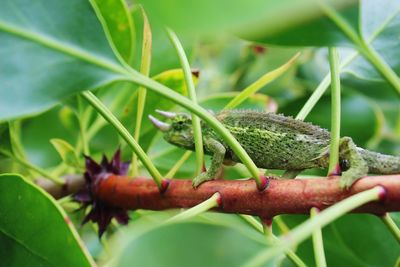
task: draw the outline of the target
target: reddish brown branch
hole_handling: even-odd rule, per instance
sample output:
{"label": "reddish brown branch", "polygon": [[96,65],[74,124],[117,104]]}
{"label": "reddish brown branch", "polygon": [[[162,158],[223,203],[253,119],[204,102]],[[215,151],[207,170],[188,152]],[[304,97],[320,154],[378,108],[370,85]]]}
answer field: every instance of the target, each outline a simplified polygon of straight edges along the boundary
{"label": "reddish brown branch", "polygon": [[347,197],[374,187],[381,184],[386,190],[386,194],[384,200],[380,202],[369,203],[359,208],[353,212],[363,212],[377,214],[383,214],[388,211],[400,211],[400,175],[366,177],[355,183],[350,190],[344,191],[339,188],[339,178],[317,179],[271,180],[269,187],[262,192],[258,192],[254,180],[215,180],[204,183],[197,189],[192,189],[191,180],[172,180],[165,194],[160,194],[156,185],[152,180],[144,178],[134,178],[112,175],[99,183],[95,192],[97,198],[111,205],[122,208],[137,209],[162,210],[176,208],[190,208],[211,197],[216,192],[220,192],[222,199],[222,206],[216,210],[222,212],[255,215],[266,218],[281,214],[307,214],[313,206],[322,210]]}
{"label": "reddish brown branch", "polygon": [[[254,180],[215,180],[204,183],[197,189],[192,189],[191,180],[184,180],[172,179],[165,193],[161,194],[153,180],[146,178],[138,178],[134,179],[130,177],[110,175],[109,177],[98,184],[95,193],[97,198],[110,205],[121,208],[159,210],[178,208],[190,208],[211,197],[216,192],[220,192],[222,199],[222,206],[216,210],[222,212],[248,214],[268,218],[280,214],[307,214],[312,207],[316,207],[322,210],[352,195],[380,185],[386,189],[385,199],[381,202],[369,203],[353,211],[377,214],[393,211],[400,211],[400,175],[372,176],[361,179],[354,184],[350,190],[346,191],[341,190],[338,185],[339,178],[311,179],[277,180],[271,180],[269,187],[263,193],[257,190]],[[68,194],[75,193],[83,184],[83,176],[73,175],[67,177],[67,185],[63,187],[47,182],[41,181],[37,183],[55,197],[59,198]]]}

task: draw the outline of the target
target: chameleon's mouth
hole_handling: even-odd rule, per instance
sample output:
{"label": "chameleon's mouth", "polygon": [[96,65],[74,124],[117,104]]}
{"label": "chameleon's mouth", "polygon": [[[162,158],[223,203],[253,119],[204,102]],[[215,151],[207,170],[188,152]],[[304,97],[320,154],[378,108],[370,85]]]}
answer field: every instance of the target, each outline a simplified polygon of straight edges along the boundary
{"label": "chameleon's mouth", "polygon": [[167,132],[171,129],[171,125],[167,123],[161,121],[157,119],[151,115],[148,116],[148,117],[153,125],[161,131],[163,132]]}

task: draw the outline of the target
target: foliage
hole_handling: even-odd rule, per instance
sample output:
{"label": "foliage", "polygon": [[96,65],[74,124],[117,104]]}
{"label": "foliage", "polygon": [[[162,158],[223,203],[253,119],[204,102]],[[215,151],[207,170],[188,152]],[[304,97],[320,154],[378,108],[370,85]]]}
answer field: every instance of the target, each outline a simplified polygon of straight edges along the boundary
{"label": "foliage", "polygon": [[[239,1],[167,1],[139,0],[149,17],[152,39],[150,78],[140,74],[144,14],[139,4],[117,0],[65,0],[51,1],[3,0],[0,14],[0,173],[19,173],[27,178],[12,174],[2,174],[0,180],[0,255],[11,266],[40,263],[61,266],[84,266],[93,264],[85,249],[81,246],[73,225],[66,223],[63,208],[67,211],[94,258],[100,264],[110,262],[116,266],[197,266],[239,266],[273,245],[262,233],[238,216],[208,212],[184,222],[164,223],[175,211],[156,212],[140,211],[131,212],[132,221],[128,227],[114,226],[103,235],[104,244],[93,241],[94,229],[89,227],[78,228],[85,210],[75,212],[68,198],[57,202],[29,181],[38,177],[57,178],[65,174],[81,172],[84,152],[99,160],[103,153],[110,155],[121,145],[124,160],[131,160],[133,152],[140,148],[146,153],[139,164],[139,175],[164,174],[177,167],[176,178],[193,177],[196,169],[196,159],[194,153],[180,166],[174,166],[186,151],[167,145],[146,118],[157,109],[179,111],[188,110],[219,131],[233,146],[237,145],[206,109],[221,110],[229,103],[241,103],[236,107],[275,111],[305,119],[329,129],[331,124],[331,104],[328,47],[337,47],[340,55],[341,99],[341,136],[351,136],[359,146],[400,156],[399,53],[400,5],[398,1],[310,1],[275,0]],[[345,215],[322,230],[328,266],[394,266],[400,251],[395,239],[380,220],[372,215]],[[191,102],[178,56],[164,29],[164,24],[176,31],[193,69],[199,70],[200,76],[194,75],[198,105]],[[133,136],[138,113],[139,85],[147,90],[143,112],[139,143],[126,143],[119,134],[125,127],[129,138]],[[288,61],[298,52],[302,53],[281,76],[252,88],[252,94],[236,98],[242,90]],[[114,115],[122,124],[117,131],[84,99],[88,89],[106,106],[103,112]],[[254,176],[255,168],[237,146],[246,164],[226,168],[225,177],[231,179]],[[307,216],[286,215],[273,223],[274,234],[284,233],[285,226],[292,228],[308,220]],[[297,246],[296,254],[309,266],[314,266],[313,244],[307,240]],[[281,255],[266,265],[293,266],[293,262]],[[327,174],[317,170],[309,170],[306,175]],[[1,255],[12,246],[14,253]],[[400,220],[398,214],[392,214],[396,222]]]}

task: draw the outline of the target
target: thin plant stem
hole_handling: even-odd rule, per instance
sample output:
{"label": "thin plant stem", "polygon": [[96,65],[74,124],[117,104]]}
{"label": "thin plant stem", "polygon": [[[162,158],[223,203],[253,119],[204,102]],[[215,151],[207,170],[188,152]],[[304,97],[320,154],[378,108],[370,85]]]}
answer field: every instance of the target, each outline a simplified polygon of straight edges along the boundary
{"label": "thin plant stem", "polygon": [[191,101],[185,97],[177,93],[165,86],[131,69],[130,70],[131,74],[129,78],[121,78],[121,80],[127,80],[144,86],[150,90],[162,95],[166,98],[176,103],[194,113],[197,115],[213,129],[232,149],[249,171],[255,180],[259,189],[264,189],[265,187],[264,181],[261,179],[259,170],[250,157],[240,144],[229,131],[224,127],[220,121],[219,121],[206,110],[199,105]]}
{"label": "thin plant stem", "polygon": [[[152,39],[152,35],[151,28],[144,9],[140,7],[142,13],[143,19],[143,34],[142,51],[140,71],[144,76],[149,76],[150,72],[151,59]],[[134,139],[139,143],[141,127],[146,98],[147,89],[143,87],[139,87],[138,91],[137,110],[135,128],[134,135]],[[132,158],[131,171],[131,175],[134,177],[138,175],[138,158],[136,154],[137,153],[133,153]]]}
{"label": "thin plant stem", "polygon": [[324,77],[324,78],[307,101],[298,114],[297,113],[296,119],[300,120],[304,120],[306,117],[311,111],[322,96],[325,92],[329,86],[331,79],[330,75],[329,74]]}
{"label": "thin plant stem", "polygon": [[162,176],[156,168],[143,150],[140,146],[131,135],[129,132],[122,124],[107,108],[94,94],[89,91],[86,91],[81,94],[97,111],[106,120],[117,130],[120,135],[134,151],[142,162],[145,167],[153,178],[158,187],[161,189]]}
{"label": "thin plant stem", "polygon": [[[273,234],[273,233],[270,229],[266,230],[262,223],[261,223],[254,218],[254,216],[253,216],[241,214],[239,216],[244,219],[247,223],[253,227],[258,231],[265,234],[268,232],[268,234],[272,236],[269,237],[272,242],[274,242],[279,239]],[[291,260],[294,265],[300,267],[305,267],[307,266],[301,259],[292,249],[288,249],[285,253],[289,260]]]}
{"label": "thin plant stem", "polygon": [[395,88],[398,93],[400,93],[400,79],[397,75],[379,54],[375,51],[373,47],[362,39],[352,28],[344,18],[329,5],[319,1],[322,8],[325,13],[345,34],[358,48],[360,52],[391,85]]}
{"label": "thin plant stem", "polygon": [[186,151],[181,157],[169,171],[164,177],[166,178],[170,178],[175,176],[176,173],[179,169],[191,155],[192,153],[192,151]]}
{"label": "thin plant stem", "polygon": [[276,256],[282,253],[291,247],[302,242],[310,236],[314,232],[315,228],[321,228],[352,210],[369,202],[379,200],[384,196],[385,192],[384,188],[380,186],[378,186],[352,196],[326,209],[319,214],[296,227],[291,232],[277,239],[277,245],[272,248],[261,252],[242,266],[249,267],[254,267],[262,265]]}
{"label": "thin plant stem", "polygon": [[298,51],[291,59],[281,66],[265,74],[244,89],[229,102],[223,109],[232,109],[238,106],[250,96],[255,93],[269,83],[273,81],[279,77],[287,71],[293,64],[300,54]]}
{"label": "thin plant stem", "polygon": [[83,113],[84,113],[82,100],[80,95],[77,95],[78,109],[78,114],[77,119],[79,124],[80,136],[81,141],[83,150],[83,152],[85,155],[89,155],[90,153],[88,141],[86,131],[86,124],[87,120],[84,119]]}
{"label": "thin plant stem", "polygon": [[286,224],[281,216],[275,216],[274,219],[274,221],[278,227],[282,234],[285,234],[289,232],[290,230],[290,229]]}
{"label": "thin plant stem", "polygon": [[340,118],[341,114],[340,110],[341,104],[341,93],[340,82],[339,63],[339,58],[338,54],[337,49],[332,47],[333,48],[329,48],[329,58],[331,78],[331,115],[331,139],[330,143],[329,166],[329,173],[335,173],[339,157],[340,126]]}
{"label": "thin plant stem", "polygon": [[391,217],[389,213],[387,213],[381,217],[382,220],[399,243],[400,243],[400,230],[396,223],[394,221]]}
{"label": "thin plant stem", "polygon": [[168,223],[181,221],[186,220],[205,212],[213,208],[219,207],[221,199],[221,195],[217,192],[205,201],[193,207],[182,212],[167,220]]}
{"label": "thin plant stem", "polygon": [[25,167],[50,180],[59,185],[64,185],[65,181],[62,179],[58,177],[56,177],[52,175],[46,171],[32,164],[26,160],[7,151],[2,149],[0,149],[0,154],[2,154],[10,158],[21,165]]}
{"label": "thin plant stem", "polygon": [[[197,99],[195,89],[195,87],[190,66],[182,45],[176,35],[172,30],[167,28],[166,30],[169,38],[175,49],[177,53],[183,70],[186,86],[188,90],[189,97],[193,103],[197,103]],[[196,164],[196,175],[201,174],[204,162],[204,156],[202,135],[201,128],[200,119],[192,113],[192,120],[194,140],[195,144]]]}
{"label": "thin plant stem", "polygon": [[[327,266],[325,257],[323,241],[321,228],[316,228],[313,233],[312,236],[313,245],[316,267],[325,267]],[[315,216],[319,213],[318,209],[314,207],[314,208],[311,209],[310,214],[311,218],[315,218]]]}

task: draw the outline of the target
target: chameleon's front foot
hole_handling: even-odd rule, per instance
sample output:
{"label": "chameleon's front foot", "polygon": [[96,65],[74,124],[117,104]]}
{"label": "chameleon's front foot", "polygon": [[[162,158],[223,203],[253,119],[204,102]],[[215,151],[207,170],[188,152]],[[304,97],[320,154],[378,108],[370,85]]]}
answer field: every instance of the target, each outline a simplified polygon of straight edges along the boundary
{"label": "chameleon's front foot", "polygon": [[192,184],[193,187],[196,188],[201,184],[207,181],[211,180],[215,177],[211,176],[208,172],[204,172],[200,174],[193,179]]}

